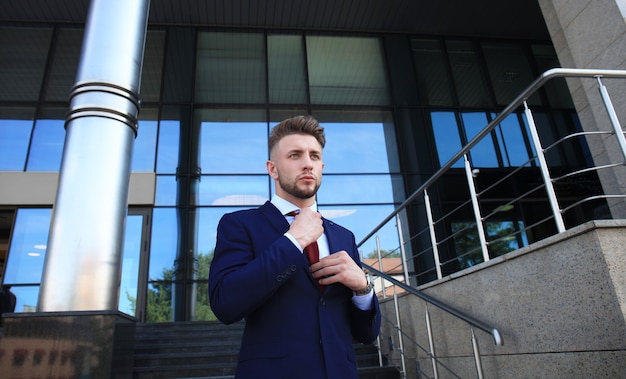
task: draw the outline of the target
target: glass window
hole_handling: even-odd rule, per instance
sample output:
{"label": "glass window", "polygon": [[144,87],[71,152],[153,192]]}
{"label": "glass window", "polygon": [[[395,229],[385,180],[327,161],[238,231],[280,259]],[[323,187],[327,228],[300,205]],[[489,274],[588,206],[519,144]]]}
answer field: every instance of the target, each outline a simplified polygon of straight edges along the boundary
{"label": "glass window", "polygon": [[440,41],[436,40],[426,40],[412,39],[411,43],[418,81],[418,90],[420,94],[421,101],[426,105],[441,106],[453,106],[452,87],[447,67],[447,63],[443,55]]}
{"label": "glass window", "polygon": [[172,313],[172,282],[158,282],[154,283],[148,283],[146,318],[146,322],[168,322],[173,321]]}
{"label": "glass window", "polygon": [[[470,151],[471,162],[473,167],[500,167],[491,133],[481,139]],[[486,113],[480,112],[466,112],[461,115],[466,136],[466,141],[469,142],[481,131],[487,126],[488,122]]]}
{"label": "glass window", "polygon": [[[454,112],[431,112],[431,119],[438,157],[441,167],[445,164],[462,148],[462,144],[456,119]],[[463,160],[459,159],[452,167],[463,167]]]}
{"label": "glass window", "polygon": [[46,92],[46,100],[51,101],[68,101],[72,89],[75,83],[77,70],[79,63],[82,45],[84,30],[73,28],[59,28],[56,34],[56,39],[47,81]]}
{"label": "glass window", "polygon": [[32,142],[28,158],[27,171],[59,171],[60,167],[66,133],[65,126],[65,117],[66,109],[48,109],[43,112],[35,124],[32,138]]}
{"label": "glass window", "polygon": [[319,202],[330,204],[352,204],[375,203],[394,203],[394,188],[401,188],[401,178],[389,175],[329,175],[325,174],[323,177],[323,183],[318,192],[317,198]]}
{"label": "glass window", "polygon": [[[523,221],[515,221],[504,220],[500,221],[490,221],[485,223],[485,227],[486,237],[489,242],[489,255],[491,259],[527,245],[528,241],[524,227]],[[474,222],[453,222],[451,226],[452,233],[454,234],[454,243],[458,262],[461,269],[471,267],[484,261],[482,251],[478,242],[478,233]]]}
{"label": "glass window", "polygon": [[196,79],[196,92],[195,101],[203,103],[257,103],[262,104],[266,102],[266,84],[265,45],[264,34],[258,33],[201,32],[198,36]]}
{"label": "glass window", "polygon": [[378,38],[307,36],[306,39],[309,80],[311,103],[318,104],[388,105],[389,100],[382,48]]}
{"label": "glass window", "polygon": [[486,82],[482,74],[478,58],[471,42],[461,41],[447,41],[446,44],[448,56],[460,106],[466,106],[483,107],[492,105],[485,84]]}
{"label": "glass window", "polygon": [[307,89],[304,47],[302,36],[298,35],[269,35],[267,40],[268,58],[268,71],[270,103],[277,104],[307,104]]}
{"label": "glass window", "polygon": [[[36,284],[40,283],[47,245],[51,213],[51,209],[18,209],[9,249],[9,256],[4,281],[5,284]],[[34,299],[30,305],[36,305],[36,299]]]}
{"label": "glass window", "polygon": [[200,167],[203,173],[260,173],[265,171],[265,163],[267,159],[267,123],[263,122],[203,122],[201,126],[201,143],[202,147]]}
{"label": "glass window", "polygon": [[0,72],[0,100],[25,101],[37,101],[39,97],[53,28],[0,27],[0,57],[2,57],[2,68]]}
{"label": "glass window", "polygon": [[143,102],[156,102],[160,99],[165,43],[165,31],[153,30],[147,31],[144,54],[144,60],[142,68],[141,89],[141,97]]}
{"label": "glass window", "polygon": [[323,159],[325,164],[324,173],[379,173],[400,172],[394,124],[390,113],[381,111],[349,111],[315,110],[313,115],[325,129],[326,143],[323,154]]}
{"label": "glass window", "polygon": [[40,285],[32,285],[28,286],[24,285],[17,286],[11,286],[10,290],[16,297],[16,302],[15,313],[36,312],[39,294]]}
{"label": "glass window", "polygon": [[[370,232],[377,226],[379,222],[393,212],[394,206],[390,204],[384,205],[327,205],[322,197],[319,210],[321,214],[325,217],[348,229],[354,233],[357,244]],[[379,237],[381,249],[388,251],[397,249],[398,245],[398,233],[395,222],[389,222],[375,234]],[[376,238],[369,238],[360,248],[360,252],[364,258],[376,253]]]}
{"label": "glass window", "polygon": [[34,110],[29,108],[0,108],[0,171],[23,171],[25,166],[26,159],[31,132],[33,125],[33,114]]}
{"label": "glass window", "polygon": [[177,120],[161,120],[159,124],[158,141],[157,169],[157,173],[167,173],[172,174],[176,173],[178,165],[180,145],[180,122]]}
{"label": "glass window", "polygon": [[[565,78],[553,78],[544,85],[544,89],[548,97],[548,100],[551,106],[574,109],[574,105]],[[540,72],[544,72],[550,69],[560,67],[561,66],[553,47],[549,44],[534,44],[531,46],[536,64]]]}
{"label": "glass window", "polygon": [[228,175],[226,176],[203,176],[199,184],[199,196],[197,205],[239,206],[259,206],[269,199],[269,175],[256,176]]}
{"label": "glass window", "polygon": [[[157,175],[156,181],[155,198],[155,205],[162,206],[166,206],[168,205],[173,206],[177,204],[178,198],[177,196],[178,192],[178,181],[175,175]],[[183,177],[179,180],[185,180]]]}
{"label": "glass window", "polygon": [[120,285],[118,310],[132,316],[136,316],[136,311],[138,288],[138,281],[139,269],[142,247],[142,231],[144,219],[142,215],[137,215],[129,214],[126,219],[126,225],[122,259],[122,267]]}
{"label": "glass window", "polygon": [[[523,47],[519,44],[488,42],[484,42],[482,46],[491,82],[496,96],[496,100],[499,105],[507,105],[519,95],[528,86],[536,79],[531,68],[529,57],[525,53]],[[529,104],[541,104],[539,96],[535,95],[529,99]]]}
{"label": "glass window", "polygon": [[158,134],[157,163],[157,173],[162,174],[174,174],[180,171],[179,168],[186,169],[185,162],[178,162],[181,160],[180,151],[187,151],[187,148],[180,145],[186,141],[184,134],[189,128],[182,128],[184,118],[186,120],[190,118],[184,115],[189,114],[187,107],[164,107],[161,113]]}
{"label": "glass window", "polygon": [[[534,150],[526,137],[529,135],[524,129],[526,128],[525,124],[520,124],[520,119],[518,114],[511,114],[502,121],[495,129],[496,135],[499,141],[500,153],[505,166],[517,167],[527,163],[530,157],[528,148],[531,148],[531,152],[534,156]],[[496,114],[492,114],[492,117],[496,118]]]}
{"label": "glass window", "polygon": [[153,211],[151,241],[151,248],[149,268],[149,280],[171,280],[173,270],[177,255],[179,235],[179,217],[181,217],[181,212],[174,208],[155,208]]}
{"label": "glass window", "polygon": [[385,141],[385,132],[383,123],[364,123],[322,123],[325,130],[327,143],[324,149],[323,158],[326,165],[324,172],[329,173],[363,172],[374,173],[385,173],[391,170],[386,144],[380,142]]}
{"label": "glass window", "polygon": [[131,170],[134,172],[154,172],[156,149],[157,125],[157,109],[144,109],[140,114],[137,136],[135,139],[134,144]]}
{"label": "glass window", "polygon": [[[196,295],[194,308],[195,312],[195,321],[218,321],[210,306],[210,302],[208,296],[208,281],[205,280],[194,284],[197,288],[193,293]],[[200,265],[199,273],[201,277],[208,278],[208,268],[210,264],[210,259],[213,257],[201,256],[199,258],[199,262],[206,262]],[[207,275],[204,275],[205,271]]]}
{"label": "glass window", "polygon": [[202,174],[235,174],[266,173],[265,163],[268,157],[268,127],[263,111],[211,110],[201,110],[196,113],[196,119],[200,124],[200,148],[200,166]]}

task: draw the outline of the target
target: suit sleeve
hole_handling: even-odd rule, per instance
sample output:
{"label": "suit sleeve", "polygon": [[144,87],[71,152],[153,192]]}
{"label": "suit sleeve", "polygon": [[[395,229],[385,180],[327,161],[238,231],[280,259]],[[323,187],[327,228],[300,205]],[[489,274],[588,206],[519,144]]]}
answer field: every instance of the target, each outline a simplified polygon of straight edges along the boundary
{"label": "suit sleeve", "polygon": [[[364,344],[369,344],[374,342],[380,331],[381,321],[381,317],[378,299],[374,294],[372,301],[372,305],[371,309],[365,310],[361,310],[351,303],[350,317],[351,333],[354,339]],[[359,257],[358,250],[355,242],[354,244],[352,257],[361,267],[361,262]]]}
{"label": "suit sleeve", "polygon": [[209,278],[209,296],[212,309],[218,319],[224,323],[228,324],[239,321],[260,306],[304,264],[306,260],[288,238],[282,235],[277,235],[262,252],[257,252],[252,238],[251,226],[244,223],[241,216],[227,214],[220,220],[217,230],[217,241],[213,260],[210,267]]}

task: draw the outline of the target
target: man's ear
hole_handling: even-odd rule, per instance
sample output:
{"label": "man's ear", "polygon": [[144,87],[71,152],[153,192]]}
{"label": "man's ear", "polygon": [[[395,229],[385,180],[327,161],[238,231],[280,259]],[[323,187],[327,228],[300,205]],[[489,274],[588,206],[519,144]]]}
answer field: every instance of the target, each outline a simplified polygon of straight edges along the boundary
{"label": "man's ear", "polygon": [[266,168],[268,173],[273,179],[277,179],[277,173],[276,166],[274,162],[270,160],[266,161]]}

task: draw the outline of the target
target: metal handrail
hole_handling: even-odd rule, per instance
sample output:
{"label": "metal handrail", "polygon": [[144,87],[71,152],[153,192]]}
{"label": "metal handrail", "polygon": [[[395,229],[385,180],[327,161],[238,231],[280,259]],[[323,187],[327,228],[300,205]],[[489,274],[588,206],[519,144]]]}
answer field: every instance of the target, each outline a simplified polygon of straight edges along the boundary
{"label": "metal handrail", "polygon": [[[595,78],[598,82],[601,95],[614,130],[607,133],[616,135],[624,158],[626,158],[626,139],[619,123],[607,91],[599,78],[626,78],[626,71],[618,70],[577,69],[555,68],[545,72],[533,82],[462,148],[370,232],[356,245],[360,247],[396,216],[398,224],[399,236],[402,240],[402,231],[399,214],[421,195],[424,196],[426,211],[431,235],[433,254],[439,279],[441,277],[439,257],[436,250],[439,243],[435,238],[433,226],[437,221],[432,219],[428,197],[428,189],[463,157],[465,164],[465,171],[470,191],[470,200],[458,207],[465,206],[471,200],[481,243],[479,248],[482,252],[484,261],[488,261],[487,245],[495,241],[487,242],[481,229],[483,221],[498,210],[493,212],[486,217],[481,216],[477,201],[479,195],[473,187],[474,172],[467,158],[469,151],[518,108],[522,106],[528,122],[534,145],[538,154],[522,165],[523,168],[537,158],[545,184],[528,192],[533,192],[540,188],[545,188],[554,214],[534,224],[535,226],[553,217],[559,233],[565,231],[562,214],[566,211],[582,202],[602,198],[626,198],[624,195],[608,195],[592,196],[560,210],[552,184],[569,175],[558,178],[550,178],[544,153],[565,140],[583,135],[600,134],[608,134],[604,132],[592,132],[574,133],[556,142],[547,148],[542,148],[532,114],[526,101],[549,80],[561,77],[582,77]],[[389,275],[364,263],[365,269],[426,302],[426,308],[431,304],[465,322],[471,326],[472,341],[478,377],[482,379],[482,366],[477,341],[474,335],[474,327],[491,335],[496,346],[503,346],[502,336],[497,329],[409,285],[408,272],[404,255],[403,243],[401,243],[403,269],[405,282],[400,281]],[[585,171],[626,165],[626,160],[619,163],[580,170],[570,175],[575,175]],[[437,378],[437,364],[433,346],[431,346],[431,356],[435,378]],[[398,302],[394,286],[394,302]],[[387,287],[382,284],[383,297]],[[426,314],[428,324],[429,318],[427,309]],[[379,264],[382,271],[379,253]],[[522,168],[518,167],[514,172]]]}
{"label": "metal handrail", "polygon": [[519,95],[482,130],[451,158],[436,172],[430,177],[401,204],[366,235],[357,245],[360,246],[372,237],[393,218],[402,211],[414,200],[437,180],[460,159],[508,116],[520,106],[528,99],[549,80],[560,77],[587,77],[626,78],[626,71],[620,70],[575,69],[567,68],[554,68],[545,72],[529,86]]}
{"label": "metal handrail", "polygon": [[363,267],[368,271],[381,277],[408,292],[433,305],[446,312],[491,335],[496,346],[503,346],[503,340],[498,329],[491,326],[460,311],[451,306],[444,303],[398,280],[387,274],[368,265],[363,262]]}

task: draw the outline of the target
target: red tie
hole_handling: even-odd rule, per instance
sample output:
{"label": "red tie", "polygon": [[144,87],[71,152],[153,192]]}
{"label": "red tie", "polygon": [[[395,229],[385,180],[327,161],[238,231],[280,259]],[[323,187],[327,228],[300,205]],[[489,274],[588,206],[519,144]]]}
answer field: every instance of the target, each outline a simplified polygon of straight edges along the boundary
{"label": "red tie", "polygon": [[[319,249],[317,241],[313,242],[304,248],[304,252],[308,260],[310,265],[319,262]],[[299,213],[299,209],[295,211],[292,211],[286,214],[288,216],[295,216]],[[319,289],[323,292],[326,286],[324,285],[318,284]]]}

